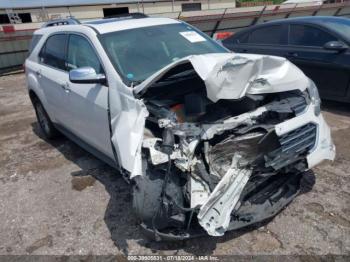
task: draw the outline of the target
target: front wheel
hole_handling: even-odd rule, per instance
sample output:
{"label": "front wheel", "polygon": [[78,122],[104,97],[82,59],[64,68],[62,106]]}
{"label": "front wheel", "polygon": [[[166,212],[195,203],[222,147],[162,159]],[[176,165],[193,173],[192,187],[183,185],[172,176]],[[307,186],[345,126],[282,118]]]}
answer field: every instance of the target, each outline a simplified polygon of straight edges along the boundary
{"label": "front wheel", "polygon": [[59,132],[58,131],[54,126],[45,110],[40,101],[35,101],[34,106],[38,122],[41,130],[43,134],[46,139],[52,139],[58,136]]}

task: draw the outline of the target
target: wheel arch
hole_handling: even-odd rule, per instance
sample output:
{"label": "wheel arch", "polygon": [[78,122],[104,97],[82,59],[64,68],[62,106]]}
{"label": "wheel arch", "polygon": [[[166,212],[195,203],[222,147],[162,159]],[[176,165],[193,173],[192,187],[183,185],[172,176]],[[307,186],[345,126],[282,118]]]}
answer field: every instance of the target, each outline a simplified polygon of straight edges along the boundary
{"label": "wheel arch", "polygon": [[51,121],[55,122],[55,118],[52,112],[51,113],[49,109],[48,111],[47,101],[45,96],[41,89],[33,88],[28,88],[28,91],[31,102],[33,105],[33,107],[35,102],[40,102],[46,112],[49,116],[51,120]]}
{"label": "wheel arch", "polygon": [[35,102],[37,101],[41,102],[38,96],[34,90],[30,89],[29,92],[29,96],[32,103],[34,105]]}

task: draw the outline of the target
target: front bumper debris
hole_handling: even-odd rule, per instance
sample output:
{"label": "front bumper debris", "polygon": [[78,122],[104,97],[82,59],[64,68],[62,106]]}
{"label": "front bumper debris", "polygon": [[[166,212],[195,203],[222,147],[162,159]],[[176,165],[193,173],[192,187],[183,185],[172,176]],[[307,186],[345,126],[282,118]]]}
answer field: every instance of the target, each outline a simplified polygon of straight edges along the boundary
{"label": "front bumper debris", "polygon": [[[283,58],[252,55],[222,54],[213,54],[185,58],[169,66],[134,88],[133,93],[139,99],[137,104],[145,114],[135,113],[131,135],[135,138],[133,145],[122,144],[129,148],[130,154],[122,154],[131,161],[120,161],[129,173],[132,181],[137,181],[133,195],[137,212],[145,230],[150,230],[157,236],[172,239],[184,239],[203,232],[213,236],[221,236],[228,230],[240,228],[266,219],[276,214],[296,196],[300,190],[300,181],[306,172],[325,159],[333,160],[335,156],[335,149],[328,126],[320,113],[320,102],[315,85],[295,66]],[[141,121],[141,117],[146,116],[145,121]],[[120,126],[120,134],[125,134]],[[114,136],[121,138],[115,131]]]}
{"label": "front bumper debris", "polygon": [[[253,225],[260,222],[263,223],[268,221],[281,211],[296,197],[311,190],[315,182],[315,177],[313,172],[309,170],[298,174],[291,173],[287,174],[283,174],[263,179],[256,179],[249,180],[239,200],[241,203],[240,207],[230,215],[230,221],[227,230],[239,230]],[[141,227],[144,234],[149,238],[158,241],[177,241],[200,237],[208,234],[203,228],[195,225],[188,230],[155,230],[142,222]]]}
{"label": "front bumper debris", "polygon": [[[335,155],[335,148],[331,139],[329,128],[320,114],[316,116],[313,103],[301,105],[298,100],[289,100],[289,110],[285,104],[271,103],[255,110],[226,120],[222,123],[197,125],[188,123],[180,124],[175,124],[167,120],[160,120],[160,126],[171,129],[174,134],[180,136],[180,143],[190,136],[189,144],[184,142],[175,148],[169,157],[173,162],[175,167],[185,173],[191,173],[190,184],[190,208],[197,208],[197,223],[211,236],[221,236],[228,230],[236,229],[269,218],[276,214],[292,200],[298,193],[300,189],[298,183],[305,172],[325,159],[333,160]],[[144,141],[143,147],[148,149],[149,158],[153,165],[160,165],[166,163],[168,158],[166,154],[161,152],[156,145],[162,139],[152,138]],[[259,124],[259,121],[265,121],[272,114],[281,114],[293,112],[296,116],[275,124]],[[201,141],[209,141],[204,143],[204,149],[205,160],[195,154],[197,148]],[[222,136],[226,132],[230,133],[222,140],[211,145],[208,144],[218,136]],[[186,231],[180,238],[188,238]],[[281,190],[289,195],[278,195]],[[206,162],[210,174],[207,173],[204,162]],[[253,193],[247,193],[247,188],[251,188]],[[236,130],[233,135],[230,130]],[[260,200],[265,197],[264,201]]]}

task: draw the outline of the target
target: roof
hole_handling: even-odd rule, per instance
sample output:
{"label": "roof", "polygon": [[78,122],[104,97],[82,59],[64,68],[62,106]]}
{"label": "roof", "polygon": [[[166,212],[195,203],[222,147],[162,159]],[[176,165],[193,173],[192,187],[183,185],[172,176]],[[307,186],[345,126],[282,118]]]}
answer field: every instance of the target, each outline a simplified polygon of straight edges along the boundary
{"label": "roof", "polygon": [[[93,5],[107,4],[130,3],[136,3],[140,1],[141,0],[62,0],[58,1],[46,0],[1,0],[0,3],[0,9],[8,9],[27,8],[44,7],[67,6]],[[161,0],[152,0],[153,1],[151,2],[156,2]],[[146,0],[144,2],[150,1],[152,1],[151,0]]]}
{"label": "roof", "polygon": [[[79,31],[79,28],[83,27],[88,28],[86,25],[93,28],[101,34],[130,29],[135,28],[139,28],[151,26],[170,24],[176,24],[181,22],[177,20],[168,18],[149,18],[127,19],[116,19],[113,18],[109,19],[102,19],[84,23],[83,24],[69,25],[64,25],[44,27],[34,32],[38,34],[51,32],[68,30]],[[98,23],[99,21],[104,23]]]}
{"label": "roof", "polygon": [[[182,23],[179,21],[174,19],[166,18],[148,18],[128,19],[124,19],[116,20],[112,18],[113,19],[106,19],[111,21],[111,22],[107,23],[103,22],[104,23],[96,23],[96,21],[89,22],[85,23],[94,28],[100,33],[102,34],[117,31],[125,30],[134,28],[138,28],[152,26],[167,24],[171,24]],[[100,21],[104,21],[105,19],[104,19]]]}

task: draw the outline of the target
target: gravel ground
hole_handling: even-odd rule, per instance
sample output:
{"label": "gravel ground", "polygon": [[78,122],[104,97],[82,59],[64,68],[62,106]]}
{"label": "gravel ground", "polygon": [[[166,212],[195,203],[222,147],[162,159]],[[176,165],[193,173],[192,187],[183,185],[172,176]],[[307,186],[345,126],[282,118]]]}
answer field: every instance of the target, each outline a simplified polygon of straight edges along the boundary
{"label": "gravel ground", "polygon": [[61,255],[134,255],[138,254],[167,255],[243,255],[277,254],[292,255],[298,254],[319,255],[331,254],[350,255],[350,110],[348,105],[333,103],[325,104],[323,113],[331,127],[334,141],[337,147],[337,156],[334,162],[325,162],[314,169],[316,176],[316,183],[311,191],[300,196],[270,222],[241,230],[227,233],[221,238],[206,237],[175,243],[155,243],[144,238],[131,211],[131,197],[129,193],[129,187],[115,171],[65,138],[61,138],[53,142],[45,141],[41,136],[31,104],[25,88],[25,78],[23,74],[0,77],[0,247],[0,255],[20,254]]}

